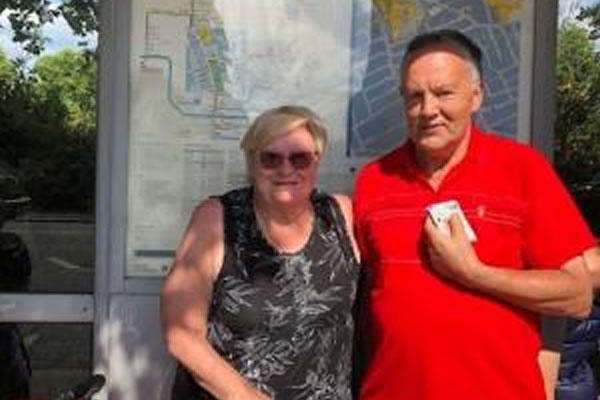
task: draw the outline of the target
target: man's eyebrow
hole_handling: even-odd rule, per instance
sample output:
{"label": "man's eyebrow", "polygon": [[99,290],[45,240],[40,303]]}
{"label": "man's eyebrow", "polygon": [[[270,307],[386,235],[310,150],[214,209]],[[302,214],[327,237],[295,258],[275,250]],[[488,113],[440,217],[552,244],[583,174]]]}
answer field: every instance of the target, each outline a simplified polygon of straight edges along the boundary
{"label": "man's eyebrow", "polygon": [[437,88],[453,88],[461,86],[464,83],[461,81],[458,81],[454,82],[446,82],[442,83],[432,86],[434,89]]}
{"label": "man's eyebrow", "polygon": [[[431,86],[427,87],[428,89],[433,90],[443,90],[454,89],[458,88],[461,84],[460,82],[455,82],[457,83],[444,83]],[[405,89],[406,91],[417,92],[421,92],[425,90],[421,85],[414,85],[407,84],[405,85]]]}

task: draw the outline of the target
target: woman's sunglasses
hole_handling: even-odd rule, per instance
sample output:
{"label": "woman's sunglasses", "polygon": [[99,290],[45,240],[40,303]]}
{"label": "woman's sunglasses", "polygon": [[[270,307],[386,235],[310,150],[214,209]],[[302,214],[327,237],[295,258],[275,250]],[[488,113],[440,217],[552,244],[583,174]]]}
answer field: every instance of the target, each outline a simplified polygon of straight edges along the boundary
{"label": "woman's sunglasses", "polygon": [[267,169],[275,169],[281,167],[286,159],[287,159],[294,169],[299,170],[306,169],[311,166],[316,159],[316,153],[308,151],[293,152],[288,155],[270,151],[261,151],[259,154],[259,162],[262,168]]}

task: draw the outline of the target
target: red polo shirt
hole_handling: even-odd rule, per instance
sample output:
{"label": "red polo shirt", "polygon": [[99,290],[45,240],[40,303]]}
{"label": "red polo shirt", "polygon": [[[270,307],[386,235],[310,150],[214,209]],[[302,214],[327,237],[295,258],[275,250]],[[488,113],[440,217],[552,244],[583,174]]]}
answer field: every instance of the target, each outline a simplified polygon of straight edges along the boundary
{"label": "red polo shirt", "polygon": [[451,199],[458,200],[478,239],[473,248],[484,263],[503,268],[526,269],[558,268],[565,262],[595,244],[595,240],[567,192],[543,156],[526,146],[505,138],[481,132],[474,126],[466,156],[446,177],[437,191],[433,191],[416,167],[412,143],[407,142],[402,147],[365,167],[358,178],[354,200],[357,236],[365,265],[371,269],[373,279],[369,297],[372,357],[362,385],[360,400],[447,400],[451,399],[528,400],[544,399],[543,383],[537,362],[540,345],[539,322],[534,314],[480,293],[472,292],[435,274],[428,268],[423,249],[423,226],[427,205]]}

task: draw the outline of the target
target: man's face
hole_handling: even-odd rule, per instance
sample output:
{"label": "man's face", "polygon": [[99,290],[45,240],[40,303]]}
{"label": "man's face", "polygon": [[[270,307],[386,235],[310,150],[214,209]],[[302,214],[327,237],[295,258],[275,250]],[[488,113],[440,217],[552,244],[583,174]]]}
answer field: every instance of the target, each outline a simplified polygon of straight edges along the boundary
{"label": "man's face", "polygon": [[419,52],[411,56],[403,78],[403,93],[410,137],[419,152],[429,157],[450,157],[467,135],[471,125],[471,116],[479,109],[483,96],[481,86],[469,61],[449,45],[439,45]]}

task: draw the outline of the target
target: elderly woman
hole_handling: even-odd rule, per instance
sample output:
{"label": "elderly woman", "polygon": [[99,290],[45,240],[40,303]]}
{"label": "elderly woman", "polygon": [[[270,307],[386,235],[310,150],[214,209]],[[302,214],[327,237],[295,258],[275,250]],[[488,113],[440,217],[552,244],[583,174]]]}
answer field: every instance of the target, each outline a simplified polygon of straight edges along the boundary
{"label": "elderly woman", "polygon": [[173,399],[332,399],[349,400],[351,396],[350,384],[353,323],[351,312],[359,273],[358,257],[352,233],[351,204],[348,198],[340,195],[330,196],[315,190],[318,166],[326,147],[326,130],[321,120],[305,107],[285,106],[267,111],[257,118],[246,133],[241,145],[246,157],[250,186],[207,199],[196,207],[161,293],[161,313],[165,340],[169,351],[180,363],[173,389]]}

